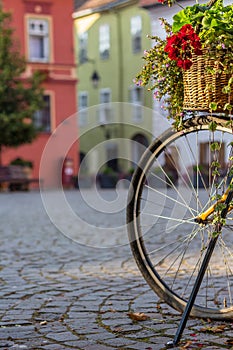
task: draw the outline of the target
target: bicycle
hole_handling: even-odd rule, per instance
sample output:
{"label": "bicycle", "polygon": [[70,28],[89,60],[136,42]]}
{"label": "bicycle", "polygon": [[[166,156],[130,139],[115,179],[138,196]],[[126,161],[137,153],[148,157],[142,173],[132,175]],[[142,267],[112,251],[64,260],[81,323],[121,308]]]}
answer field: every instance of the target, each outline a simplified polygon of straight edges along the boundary
{"label": "bicycle", "polygon": [[[183,314],[180,325],[171,346],[176,345],[180,339],[189,315],[196,317],[220,320],[228,320],[233,318],[233,272],[232,203],[233,192],[232,177],[233,142],[232,133],[232,128],[229,118],[219,115],[198,114],[200,115],[185,120],[182,130],[178,131],[171,128],[154,141],[145,151],[134,173],[131,183],[128,196],[127,216],[128,234],[132,252],[140,271],[148,284],[157,295],[170,306]],[[173,174],[169,169],[165,159],[169,159],[170,169],[173,165]]]}

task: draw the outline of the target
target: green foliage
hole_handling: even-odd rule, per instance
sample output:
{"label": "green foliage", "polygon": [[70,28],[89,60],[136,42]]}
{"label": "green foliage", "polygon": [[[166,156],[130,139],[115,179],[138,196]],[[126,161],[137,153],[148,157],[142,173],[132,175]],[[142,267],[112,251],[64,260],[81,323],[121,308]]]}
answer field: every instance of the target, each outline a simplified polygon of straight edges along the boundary
{"label": "green foliage", "polygon": [[21,144],[32,142],[36,136],[38,131],[33,124],[33,116],[35,112],[43,107],[43,89],[40,87],[44,77],[39,72],[35,72],[31,77],[24,79],[21,75],[25,72],[26,66],[26,62],[23,56],[21,56],[19,46],[14,38],[14,33],[11,27],[11,14],[3,12],[0,8],[0,148],[3,146],[18,146]]}
{"label": "green foliage", "polygon": [[213,132],[216,131],[217,127],[217,123],[214,121],[213,121],[209,123],[209,130]]}
{"label": "green foliage", "polygon": [[[158,99],[164,98],[164,108],[169,110],[170,116],[176,116],[178,124],[182,114],[183,90],[183,78],[181,69],[176,65],[175,61],[170,60],[167,54],[164,50],[167,41],[162,39],[157,36],[148,37],[155,41],[155,46],[145,52],[144,59],[146,62],[141,71],[136,78],[136,83],[141,86],[145,86],[150,84],[149,90],[156,90],[155,94],[155,98]],[[171,31],[171,27],[165,20],[161,19],[167,34]]]}
{"label": "green foliage", "polygon": [[25,167],[33,168],[33,162],[28,160],[25,160],[19,157],[17,159],[16,157],[13,161],[12,160],[10,164],[12,165],[16,165],[20,166]]}
{"label": "green foliage", "polygon": [[179,31],[183,25],[188,24],[192,24],[196,31],[200,36],[200,38],[210,42],[216,41],[216,36],[224,35],[224,41],[227,37],[231,40],[233,33],[233,10],[232,5],[224,6],[222,0],[218,0],[211,6],[204,4],[196,4],[192,6],[188,6],[175,15],[174,14],[173,21],[172,30],[174,33]]}
{"label": "green foliage", "polygon": [[212,144],[211,142],[210,149],[212,152],[217,151],[219,151],[221,147],[221,144],[218,142],[213,142]]}
{"label": "green foliage", "polygon": [[183,9],[178,13],[173,16],[173,22],[172,29],[173,33],[175,33],[179,31],[183,25],[188,24],[192,24],[193,28],[195,25],[200,24],[203,18],[205,11],[209,8],[205,5],[202,5],[196,4],[192,6],[189,6]]}
{"label": "green foliage", "polygon": [[[201,41],[203,51],[203,55],[207,62],[210,59],[214,64],[210,66],[206,64],[206,72],[215,75],[227,74],[228,80],[227,85],[223,87],[223,92],[229,96],[228,101],[223,108],[227,113],[232,113],[233,103],[229,100],[232,96],[233,74],[233,57],[232,53],[233,45],[233,5],[224,6],[222,0],[210,0],[209,4],[199,4],[197,3],[192,6],[188,6],[173,16],[173,25],[168,24],[165,19],[161,19],[168,38],[173,33],[177,33],[184,25],[191,24]],[[165,107],[169,112],[169,117],[173,118],[175,127],[179,129],[182,125],[182,120],[185,114],[183,110],[184,87],[183,86],[183,69],[177,66],[175,61],[170,59],[164,49],[167,43],[167,39],[164,40],[156,36],[151,38],[156,41],[154,47],[145,52],[144,59],[146,62],[141,71],[137,76],[135,80],[138,85],[143,86],[150,85],[149,90],[155,90],[154,97],[159,100],[165,100]],[[218,110],[219,101],[211,101],[209,108],[210,112]],[[207,86],[205,89],[211,91],[212,86]],[[170,5],[176,1],[170,0]]]}

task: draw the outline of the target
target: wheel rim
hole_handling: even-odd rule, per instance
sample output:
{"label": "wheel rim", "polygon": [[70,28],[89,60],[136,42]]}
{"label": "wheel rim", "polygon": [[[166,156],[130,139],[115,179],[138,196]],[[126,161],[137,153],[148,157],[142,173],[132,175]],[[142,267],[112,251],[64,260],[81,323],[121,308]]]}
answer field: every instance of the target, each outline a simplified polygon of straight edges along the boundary
{"label": "wheel rim", "polygon": [[[213,202],[213,194],[225,192],[231,161],[224,167],[225,175],[218,179],[219,188],[215,188],[216,177],[211,177],[209,167],[208,174],[200,171],[200,157],[209,157],[209,165],[213,160],[213,152],[203,156],[203,152],[207,150],[206,139],[210,150],[210,143],[219,142],[224,148],[224,163],[231,155],[231,147],[227,147],[231,138],[231,131],[219,126],[217,131],[213,133],[208,130],[208,125],[187,129],[181,133],[170,132],[157,141],[141,162],[140,167],[134,176],[132,184],[134,203],[129,220],[133,220],[130,237],[132,247],[141,270],[148,283],[167,303],[179,310],[183,310],[190,293],[203,257],[208,241],[213,229],[213,222],[202,227],[193,221],[196,216]],[[233,266],[232,234],[231,219],[232,215],[228,215],[227,222],[219,239],[196,301],[192,314],[197,316],[214,318],[225,317],[232,313],[232,304],[233,282],[231,266]],[[171,153],[170,160],[176,167],[178,174],[178,183],[175,174],[168,174],[168,167],[164,167],[165,150],[168,151],[168,145]],[[214,154],[222,164],[223,151]],[[197,168],[196,176],[194,174],[193,165]]]}

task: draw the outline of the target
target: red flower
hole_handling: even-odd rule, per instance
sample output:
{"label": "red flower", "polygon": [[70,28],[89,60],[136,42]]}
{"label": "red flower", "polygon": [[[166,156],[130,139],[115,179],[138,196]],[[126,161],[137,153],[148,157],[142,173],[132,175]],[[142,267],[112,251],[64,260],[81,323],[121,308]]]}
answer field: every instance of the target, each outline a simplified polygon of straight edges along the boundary
{"label": "red flower", "polygon": [[194,51],[195,54],[198,55],[202,55],[202,51],[201,48],[195,48]]}
{"label": "red flower", "polygon": [[172,60],[175,60],[177,63],[177,65],[185,70],[190,68],[192,64],[191,57],[192,59],[192,53],[195,53],[197,56],[202,54],[200,38],[195,32],[191,24],[187,24],[182,27],[178,33],[174,34],[167,38],[167,43],[164,49],[164,51],[168,53],[168,57]]}
{"label": "red flower", "polygon": [[183,28],[180,29],[180,33],[185,33],[186,34],[190,32],[190,33],[194,33],[194,29],[193,28],[191,25],[192,24],[187,24],[181,27]]}
{"label": "red flower", "polygon": [[188,59],[182,60],[183,59],[178,59],[177,62],[177,66],[179,66],[179,67],[184,69],[185,70],[191,69],[190,68],[192,65],[192,61]]}
{"label": "red flower", "polygon": [[176,51],[172,51],[168,53],[168,57],[172,60],[175,60],[175,62],[178,58],[178,53]]}

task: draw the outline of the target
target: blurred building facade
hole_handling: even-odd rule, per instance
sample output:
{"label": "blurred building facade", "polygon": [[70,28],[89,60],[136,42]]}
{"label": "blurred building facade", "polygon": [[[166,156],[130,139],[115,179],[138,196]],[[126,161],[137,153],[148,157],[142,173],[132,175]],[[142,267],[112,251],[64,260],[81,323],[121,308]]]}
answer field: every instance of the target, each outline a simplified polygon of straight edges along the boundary
{"label": "blurred building facade", "polygon": [[127,172],[137,163],[144,147],[151,141],[152,121],[152,94],[145,89],[135,85],[133,80],[142,67],[143,62],[142,57],[144,51],[151,43],[147,36],[151,31],[150,17],[147,10],[143,9],[136,0],[103,0],[99,1],[89,0],[84,2],[77,0],[74,15],[75,37],[78,67],[78,114],[80,137],[80,157],[84,159],[83,174],[93,174],[101,168],[107,167],[117,172]]}
{"label": "blurred building facade", "polygon": [[[45,108],[37,113],[35,117],[35,121],[42,131],[32,144],[23,145],[15,149],[9,149],[7,148],[3,150],[3,165],[9,164],[11,160],[18,157],[32,161],[34,166],[33,173],[33,177],[38,177],[41,157],[47,143],[57,126],[67,118],[75,113],[77,108],[76,91],[76,86],[77,82],[74,50],[72,13],[73,11],[73,0],[2,0],[3,10],[11,12],[13,17],[12,26],[15,30],[15,36],[20,40],[21,52],[26,58],[27,62],[27,69],[25,73],[28,77],[35,70],[42,70],[46,75],[46,79],[43,85],[44,91]],[[56,185],[60,176],[59,171],[64,154],[61,144],[61,147],[53,150],[51,156],[51,161],[47,168],[45,175],[47,182],[45,185]],[[67,156],[73,160],[74,170],[77,173],[78,159],[78,147],[76,141],[68,152]],[[78,133],[77,125],[72,121],[72,129]],[[69,138],[69,128],[67,128],[67,133],[66,138]]]}

